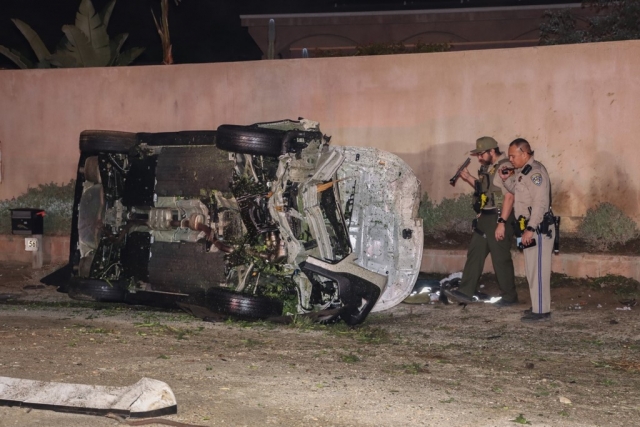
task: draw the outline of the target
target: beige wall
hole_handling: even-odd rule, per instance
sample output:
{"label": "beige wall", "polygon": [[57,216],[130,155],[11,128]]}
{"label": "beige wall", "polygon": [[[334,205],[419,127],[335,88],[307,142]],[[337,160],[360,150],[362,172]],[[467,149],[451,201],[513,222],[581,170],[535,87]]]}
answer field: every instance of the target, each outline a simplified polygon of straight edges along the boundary
{"label": "beige wall", "polygon": [[369,57],[330,58],[191,65],[55,70],[0,71],[0,148],[2,155],[2,176],[0,200],[14,196],[41,182],[66,182],[75,175],[78,134],[85,129],[106,129],[155,132],[214,128],[223,123],[245,124],[300,116],[319,121],[324,132],[333,136],[334,144],[378,147],[398,154],[416,170],[425,191],[437,200],[472,190],[462,182],[453,189],[447,181],[472,147],[477,136],[493,135],[504,145],[517,136],[528,138],[552,177],[555,212],[567,217],[579,217],[599,202],[611,201],[640,221],[639,198],[640,169],[635,137],[640,134],[640,41],[580,45]]}

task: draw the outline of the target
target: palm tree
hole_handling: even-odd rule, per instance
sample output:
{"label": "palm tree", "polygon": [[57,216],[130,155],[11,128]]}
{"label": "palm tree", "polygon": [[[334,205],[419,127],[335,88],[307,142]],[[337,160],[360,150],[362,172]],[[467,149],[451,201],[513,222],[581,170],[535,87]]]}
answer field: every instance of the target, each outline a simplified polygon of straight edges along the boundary
{"label": "palm tree", "polygon": [[[163,51],[163,63],[167,65],[173,64],[172,47],[170,37],[168,17],[168,11],[169,9],[168,0],[161,0],[161,22],[159,23],[152,8],[151,11],[157,31],[161,39]],[[176,7],[181,0],[174,0]]]}
{"label": "palm tree", "polygon": [[96,13],[91,0],[81,0],[74,25],[64,25],[62,29],[64,36],[53,53],[49,51],[39,36],[29,25],[17,19],[11,20],[26,38],[39,61],[35,64],[20,52],[0,45],[0,52],[11,60],[22,69],[35,68],[62,68],[85,67],[122,66],[131,64],[145,49],[143,48],[133,48],[121,53],[121,49],[128,36],[128,33],[120,34],[111,40],[107,32],[107,28],[116,0],[111,0],[100,13]]}

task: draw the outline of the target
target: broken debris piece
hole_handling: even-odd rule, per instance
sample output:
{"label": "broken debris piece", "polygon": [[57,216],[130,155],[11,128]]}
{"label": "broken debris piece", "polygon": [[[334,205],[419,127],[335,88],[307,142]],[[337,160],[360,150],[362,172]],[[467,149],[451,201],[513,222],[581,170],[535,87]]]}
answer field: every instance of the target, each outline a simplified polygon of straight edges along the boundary
{"label": "broken debris piece", "polygon": [[91,415],[104,415],[111,413],[127,417],[133,417],[138,418],[173,414],[177,413],[177,403],[171,389],[166,383],[148,378],[143,378],[135,384],[125,387],[112,387],[82,384],[72,384],[31,380],[5,377],[0,377],[0,405],[7,406],[17,406],[62,412],[80,413]]}

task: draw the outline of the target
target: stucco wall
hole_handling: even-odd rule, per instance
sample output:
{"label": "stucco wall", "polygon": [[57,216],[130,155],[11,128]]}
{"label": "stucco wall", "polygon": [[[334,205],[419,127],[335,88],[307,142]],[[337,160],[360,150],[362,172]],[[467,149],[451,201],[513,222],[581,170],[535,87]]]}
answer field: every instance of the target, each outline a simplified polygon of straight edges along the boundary
{"label": "stucco wall", "polygon": [[547,47],[369,57],[330,58],[187,65],[113,68],[0,71],[0,148],[2,155],[2,177],[0,199],[12,197],[41,182],[66,182],[75,175],[78,134],[85,129],[107,129],[154,132],[193,129],[214,129],[222,123],[246,124],[301,116],[318,121],[335,144],[378,147],[398,154],[415,169],[425,190],[436,200],[472,190],[461,182],[454,189],[447,182],[480,135],[494,135],[504,146],[516,136],[528,138],[552,177],[555,212],[564,216],[566,226],[599,202],[612,201],[635,219],[640,220],[638,187],[640,175],[634,137],[640,134],[640,41]]}

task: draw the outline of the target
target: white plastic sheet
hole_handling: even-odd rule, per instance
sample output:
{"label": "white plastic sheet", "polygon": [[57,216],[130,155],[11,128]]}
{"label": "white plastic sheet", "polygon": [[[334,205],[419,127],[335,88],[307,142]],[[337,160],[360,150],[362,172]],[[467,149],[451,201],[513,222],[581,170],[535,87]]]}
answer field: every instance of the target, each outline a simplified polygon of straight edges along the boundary
{"label": "white plastic sheet", "polygon": [[143,378],[134,385],[125,387],[114,387],[80,384],[73,384],[39,381],[4,377],[0,377],[0,404],[6,406],[18,406],[45,409],[61,412],[69,412],[98,415],[113,413],[118,415],[134,417],[146,417],[173,414],[177,413],[177,404],[173,392],[166,383],[153,379]]}

